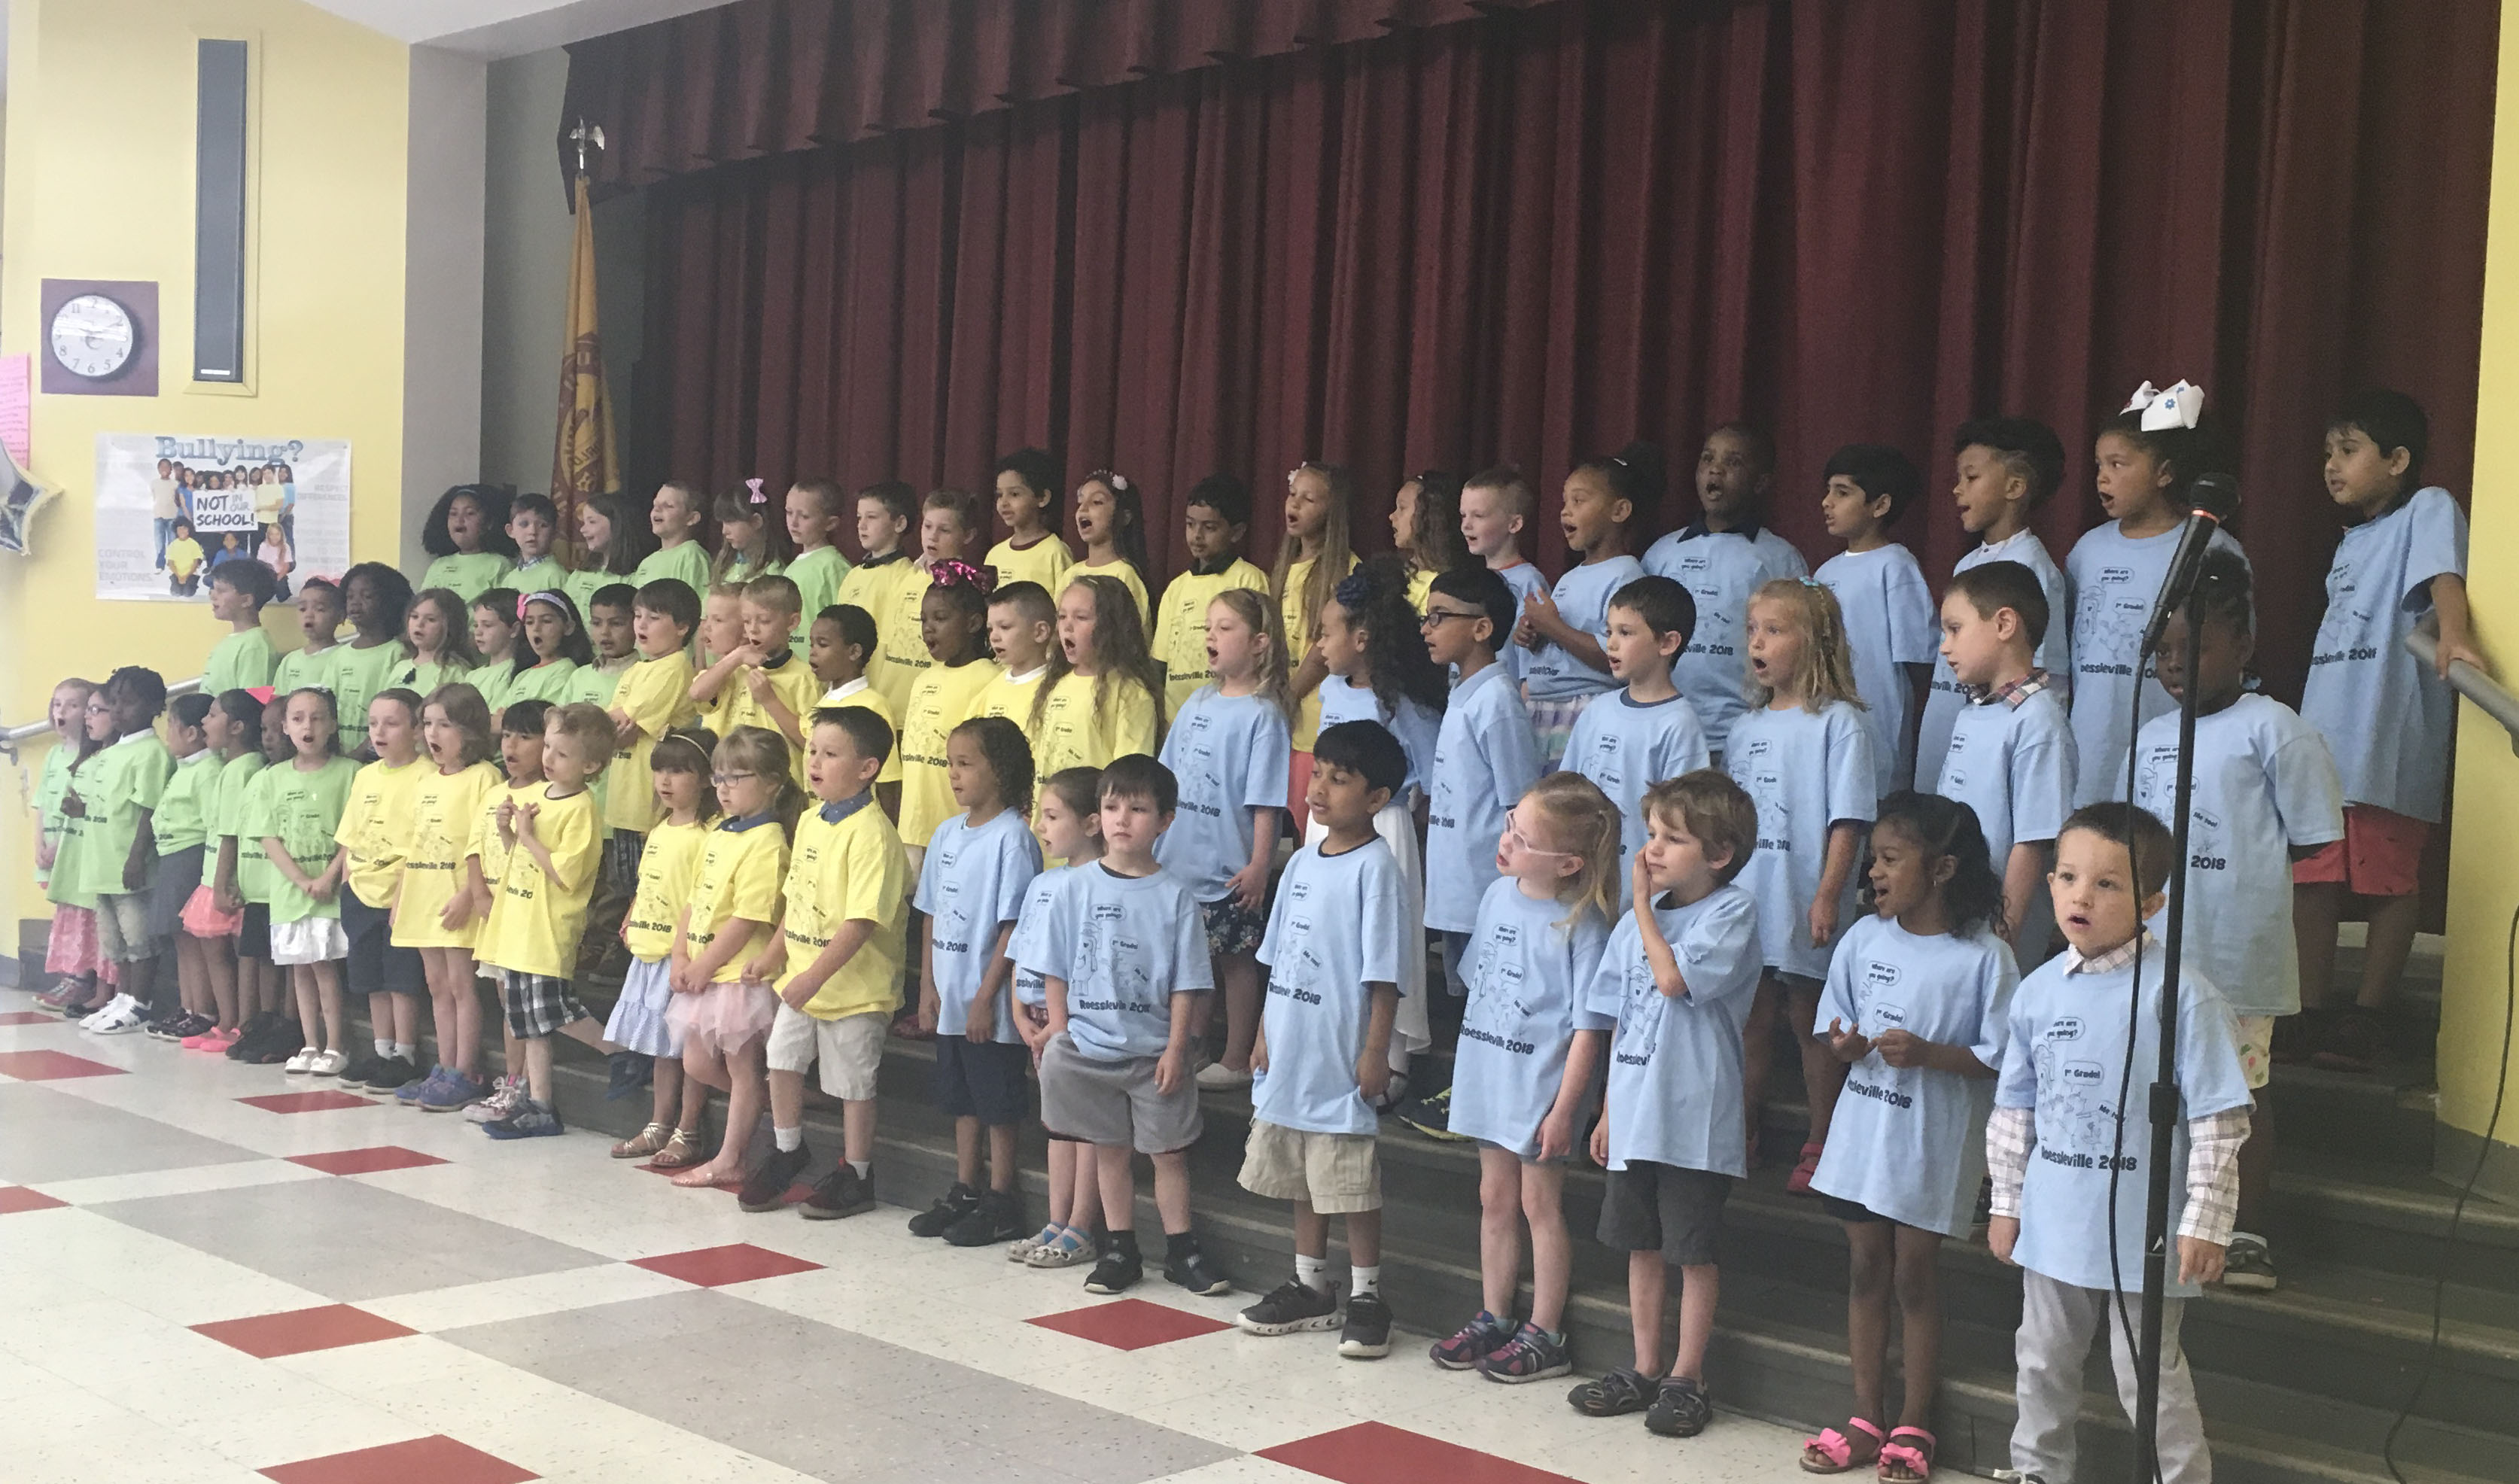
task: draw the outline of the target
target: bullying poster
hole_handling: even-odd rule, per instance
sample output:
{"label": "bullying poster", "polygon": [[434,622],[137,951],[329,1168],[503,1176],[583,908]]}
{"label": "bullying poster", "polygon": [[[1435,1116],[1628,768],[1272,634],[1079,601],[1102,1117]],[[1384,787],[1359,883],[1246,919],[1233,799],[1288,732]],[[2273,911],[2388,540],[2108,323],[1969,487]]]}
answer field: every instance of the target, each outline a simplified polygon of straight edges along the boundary
{"label": "bullying poster", "polygon": [[247,556],[260,559],[280,576],[284,600],[305,576],[338,577],[349,565],[350,444],[343,440],[261,439],[131,433],[98,434],[96,494],[98,596],[105,599],[207,602],[209,574],[225,562]]}

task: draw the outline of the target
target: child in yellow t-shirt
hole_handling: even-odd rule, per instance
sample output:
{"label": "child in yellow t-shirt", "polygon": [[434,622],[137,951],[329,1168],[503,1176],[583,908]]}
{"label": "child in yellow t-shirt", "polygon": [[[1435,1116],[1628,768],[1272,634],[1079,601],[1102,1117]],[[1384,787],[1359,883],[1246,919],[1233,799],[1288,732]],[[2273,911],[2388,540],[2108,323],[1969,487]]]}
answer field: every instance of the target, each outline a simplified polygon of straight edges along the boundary
{"label": "child in yellow t-shirt", "polygon": [[1268,591],[1269,576],[1241,555],[1250,519],[1250,493],[1240,480],[1225,474],[1211,474],[1194,485],[1185,502],[1185,535],[1192,565],[1166,588],[1155,614],[1152,650],[1165,675],[1165,714],[1168,721],[1191,695],[1215,678],[1206,648],[1208,607],[1219,592],[1238,588]]}
{"label": "child in yellow t-shirt", "polygon": [[800,786],[804,724],[821,689],[806,661],[789,645],[799,600],[796,585],[784,576],[768,576],[746,584],[736,602],[743,641],[695,677],[691,692],[698,698],[704,690],[720,700],[713,728],[725,736],[745,725],[775,731],[788,745],[797,767],[796,780]]}
{"label": "child in yellow t-shirt", "polygon": [[591,913],[592,932],[610,935],[635,895],[639,880],[641,852],[659,812],[650,777],[650,756],[657,740],[673,727],[689,723],[695,713],[688,695],[693,676],[687,644],[701,614],[701,601],[677,580],[657,580],[641,589],[633,608],[632,626],[639,658],[621,677],[604,704],[615,730],[614,746],[604,773],[604,819],[608,829],[602,878]]}
{"label": "child in yellow t-shirt", "polygon": [[703,599],[699,629],[699,654],[688,694],[700,722],[722,738],[729,733],[728,710],[740,687],[733,680],[738,664],[737,653],[744,645],[740,586],[722,585],[711,589]]}
{"label": "child in yellow t-shirt", "polygon": [[1076,555],[1055,532],[1062,480],[1058,462],[1042,449],[1025,447],[998,459],[994,471],[994,509],[1009,535],[990,549],[986,559],[999,590],[1022,581],[1036,584],[1048,593],[1058,590]]}
{"label": "child in yellow t-shirt", "polygon": [[1038,748],[1034,704],[1047,671],[1050,653],[1055,644],[1055,604],[1047,591],[1034,582],[1022,581],[996,587],[989,595],[986,623],[988,645],[999,671],[977,693],[968,715],[1004,717],[1025,731],[1028,744]]}
{"label": "child in yellow t-shirt", "polygon": [[341,1074],[343,1085],[392,1092],[418,1079],[419,1010],[428,987],[420,954],[392,942],[391,922],[412,844],[413,793],[431,767],[419,755],[420,718],[418,697],[406,688],[382,691],[369,704],[367,732],[379,759],[358,769],[335,838],[343,890],[336,895],[347,944],[346,992],[368,996],[374,1054],[354,1058]]}
{"label": "child in yellow t-shirt", "polygon": [[[544,740],[550,703],[529,698],[505,709],[499,716],[501,763],[507,782],[486,795],[473,820],[466,842],[465,880],[472,898],[474,919],[485,924],[495,903],[509,851],[498,823],[506,806],[537,797],[547,783],[543,769]],[[503,1014],[497,1017],[507,1072],[495,1080],[488,1098],[464,1110],[466,1119],[484,1123],[508,1117],[528,1093],[522,1052]],[[457,1049],[464,1058],[477,1057],[477,1038]],[[476,978],[491,980],[494,990],[496,975],[481,968],[476,951]],[[453,1069],[468,1076],[478,1076],[470,1060]]]}
{"label": "child in yellow t-shirt", "polygon": [[397,1101],[431,1112],[451,1111],[480,1100],[489,1090],[472,1069],[476,1065],[480,1033],[475,953],[487,917],[472,890],[469,865],[475,825],[488,802],[503,792],[501,773],[486,761],[495,745],[488,708],[474,687],[462,683],[442,686],[422,703],[422,739],[431,764],[409,795],[409,846],[393,920],[392,943],[417,951],[424,967],[439,1061],[417,1089],[396,1090]]}
{"label": "child in yellow t-shirt", "polygon": [[1060,648],[1050,656],[1048,670],[1035,698],[1032,728],[1039,777],[1072,766],[1103,767],[1119,756],[1156,753],[1161,703],[1145,636],[1134,602],[1123,585],[1107,577],[1087,576],[1072,580],[1059,600]]}
{"label": "child in yellow t-shirt", "polygon": [[[884,694],[873,686],[866,673],[876,654],[878,630],[872,618],[858,606],[842,603],[826,608],[810,629],[810,660],[816,678],[825,687],[818,702],[818,707],[859,706],[876,713],[899,736],[899,717]],[[894,753],[886,758],[875,782],[875,798],[889,816],[899,819],[903,769],[897,742]],[[801,752],[797,756],[800,768],[805,761]]]}
{"label": "child in yellow t-shirt", "polygon": [[[894,479],[861,488],[855,500],[856,532],[864,556],[841,581],[833,602],[862,607],[876,621],[879,633],[889,620],[891,597],[905,578],[916,575],[914,564],[902,545],[918,516],[918,499],[908,484]],[[869,672],[880,668],[870,659]]]}
{"label": "child in yellow t-shirt", "polygon": [[205,555],[189,522],[178,518],[174,523],[174,539],[168,543],[164,555],[171,594],[191,597],[198,592],[198,574]]}
{"label": "child in yellow t-shirt", "polygon": [[947,777],[947,739],[954,727],[969,717],[982,690],[1002,672],[986,657],[988,603],[986,572],[954,559],[938,563],[921,602],[920,625],[933,663],[914,687],[900,723],[899,754],[902,782],[898,819],[914,889],[927,845],[939,825],[959,811]]}
{"label": "child in yellow t-shirt", "polygon": [[701,1158],[707,1084],[683,1074],[683,1038],[670,1025],[672,947],[684,902],[690,896],[718,808],[709,776],[714,738],[702,728],[672,730],[651,741],[647,764],[660,819],[648,830],[640,859],[637,888],[620,933],[631,958],[623,988],[602,1034],[606,1043],[620,1048],[613,1057],[642,1059],[652,1069],[652,1117],[638,1135],[613,1145],[612,1157],[651,1159],[655,1168],[679,1171]]}

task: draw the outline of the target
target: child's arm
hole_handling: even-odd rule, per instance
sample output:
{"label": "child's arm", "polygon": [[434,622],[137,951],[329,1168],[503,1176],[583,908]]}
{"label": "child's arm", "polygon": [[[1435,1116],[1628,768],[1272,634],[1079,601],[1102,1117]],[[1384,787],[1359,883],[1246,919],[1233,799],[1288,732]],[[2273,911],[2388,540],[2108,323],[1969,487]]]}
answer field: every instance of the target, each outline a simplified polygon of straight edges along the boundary
{"label": "child's arm", "polygon": [[1658,992],[1669,998],[1686,998],[1689,990],[1675,954],[1656,919],[1652,906],[1652,891],[1647,878],[1643,854],[1639,852],[1633,867],[1633,907],[1641,943],[1654,974]]}
{"label": "child's arm", "polygon": [[669,972],[669,984],[678,992],[694,992],[685,987],[685,973],[691,961],[686,934],[690,913],[686,907],[678,914],[668,954]]}
{"label": "child's arm", "polygon": [[557,866],[549,846],[539,835],[537,821],[540,806],[532,801],[515,809],[515,842],[529,853],[551,884],[564,894],[574,892],[580,883],[569,879]]}
{"label": "child's arm", "polygon": [[1253,852],[1248,863],[1228,880],[1228,890],[1247,910],[1259,911],[1265,902],[1268,876],[1283,811],[1275,807],[1262,807],[1253,809]]}
{"label": "child's arm", "polygon": [[[2053,842],[2016,842],[2008,856],[2004,876],[2005,938],[2008,942],[2015,939],[2034,894],[2043,884],[2048,871],[2047,853]],[[2037,944],[2032,949],[2043,949],[2045,944]]]}
{"label": "child's arm", "polygon": [[[1906,1030],[1893,1027],[1868,1043],[1867,1049],[1878,1051],[1886,1065],[1897,1068],[1920,1068],[1970,1078],[1994,1078],[2000,1070],[1981,1062],[1969,1046],[1924,1040]],[[1842,1060],[1860,1060],[1861,1051]]]}
{"label": "child's arm", "polygon": [[121,879],[126,893],[137,892],[147,877],[149,863],[155,854],[154,810],[145,807],[137,808],[134,838],[124,865]]}
{"label": "child's arm", "polygon": [[1312,695],[1318,688],[1327,675],[1326,662],[1320,651],[1318,640],[1316,636],[1307,647],[1290,681],[1293,697],[1299,702]]}
{"label": "child's arm", "polygon": [[1373,982],[1367,986],[1371,996],[1371,1011],[1364,1043],[1355,1069],[1358,1090],[1368,1103],[1378,1102],[1388,1091],[1392,1069],[1389,1064],[1389,1046],[1394,1024],[1398,993],[1396,983]]}
{"label": "child's arm", "polygon": [[1524,618],[1528,627],[1545,640],[1556,643],[1569,655],[1596,672],[1609,674],[1610,665],[1598,639],[1589,633],[1566,622],[1550,591],[1535,589],[1524,598]]}
{"label": "child's arm", "polygon": [[214,869],[212,889],[214,900],[223,913],[236,913],[244,905],[235,884],[239,850],[238,836],[229,835],[221,837]]}
{"label": "child's arm", "polygon": [[[721,969],[733,958],[755,930],[775,928],[773,923],[730,916],[724,924],[716,936],[698,956],[686,958],[686,969],[691,981],[690,992],[701,992],[708,988]],[[677,949],[687,951],[682,936],[678,933]],[[687,911],[684,923],[687,927]]]}
{"label": "child's arm", "polygon": [[760,705],[791,746],[801,749],[806,743],[798,715],[786,703],[767,673],[756,668],[744,673],[744,681],[755,702]]}
{"label": "child's arm", "polygon": [[[1929,686],[1932,670],[1929,665],[1903,664],[1897,667],[1910,694],[1900,743],[1900,757],[1913,760],[1918,753],[1922,718],[1929,696]],[[1935,783],[1939,780],[1915,780],[1920,792],[1927,781]]]}
{"label": "child's arm", "polygon": [[974,1043],[984,1043],[994,1038],[994,1008],[995,998],[1010,978],[1013,968],[1008,952],[1014,922],[1000,923],[990,957],[966,1016],[966,1039]]}
{"label": "child's arm", "polygon": [[[871,919],[850,917],[837,928],[829,941],[805,968],[797,973],[778,993],[790,1007],[802,1010],[830,977],[844,967],[872,937],[879,925]],[[779,957],[784,957],[782,937]]]}
{"label": "child's arm", "polygon": [[270,864],[294,886],[320,901],[329,895],[329,889],[324,887],[320,878],[309,877],[289,852],[281,838],[276,836],[266,836],[263,842]]}
{"label": "child's arm", "polygon": [[1047,1036],[1053,1036],[1066,1033],[1069,1023],[1067,1002],[1068,992],[1067,981],[1060,976],[1043,974],[1044,1007],[1047,1017]]}
{"label": "child's arm", "polygon": [[688,694],[693,703],[704,704],[712,702],[753,653],[748,644],[729,652],[693,677]]}
{"label": "child's arm", "polygon": [[1156,1086],[1159,1093],[1168,1095],[1183,1085],[1190,1074],[1190,1043],[1194,1035],[1205,990],[1175,990],[1169,997],[1170,1026],[1166,1049],[1159,1058],[1156,1069]]}
{"label": "child's arm", "polygon": [[1865,827],[1857,821],[1837,820],[1830,827],[1822,873],[1815,896],[1806,915],[1812,947],[1826,946],[1835,936],[1843,895],[1856,858],[1857,843]]}
{"label": "child's arm", "polygon": [[921,974],[916,1011],[918,1027],[923,1031],[933,1033],[941,1018],[941,995],[937,987],[934,960],[933,918],[922,913],[918,938],[918,958]]}
{"label": "child's arm", "polygon": [[2186,1175],[2188,1196],[2178,1234],[2179,1276],[2182,1283],[2209,1284],[2219,1280],[2236,1217],[2238,1151],[2250,1134],[2250,1116],[2245,1106],[2188,1119],[2190,1149]]}
{"label": "child's arm", "polygon": [[331,890],[335,890],[345,877],[349,851],[346,846],[339,846],[328,865],[325,874],[318,880],[329,884],[326,895],[330,895]]}
{"label": "child's arm", "polygon": [[2429,588],[2439,633],[2434,664],[2438,675],[2445,679],[2452,662],[2463,661],[2490,676],[2492,668],[2474,645],[2467,590],[2462,576],[2447,573],[2433,577]]}
{"label": "child's arm", "polygon": [[2034,1138],[2034,1109],[1997,1107],[1991,1111],[1986,1131],[1987,1167],[1991,1193],[1988,1244],[1994,1255],[2011,1264],[2020,1226],[2020,1199]]}
{"label": "child's arm", "polygon": [[1543,1161],[1567,1157],[1573,1153],[1574,1121],[1592,1081],[1610,1033],[1604,1030],[1576,1030],[1570,1044],[1557,1096],[1541,1124],[1539,1134],[1539,1157]]}

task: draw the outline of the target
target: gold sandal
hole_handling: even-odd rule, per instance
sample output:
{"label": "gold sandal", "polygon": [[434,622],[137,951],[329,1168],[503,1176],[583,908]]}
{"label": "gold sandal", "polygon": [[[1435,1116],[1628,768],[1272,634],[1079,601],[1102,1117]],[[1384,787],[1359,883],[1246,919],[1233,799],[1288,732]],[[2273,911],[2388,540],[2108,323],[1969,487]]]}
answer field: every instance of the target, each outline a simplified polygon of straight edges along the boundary
{"label": "gold sandal", "polygon": [[663,1123],[650,1122],[634,1138],[616,1143],[610,1151],[611,1157],[617,1159],[642,1158],[656,1155],[669,1141],[670,1130]]}
{"label": "gold sandal", "polygon": [[702,1162],[706,1156],[702,1150],[699,1134],[676,1128],[649,1162],[654,1168],[666,1170],[680,1170]]}

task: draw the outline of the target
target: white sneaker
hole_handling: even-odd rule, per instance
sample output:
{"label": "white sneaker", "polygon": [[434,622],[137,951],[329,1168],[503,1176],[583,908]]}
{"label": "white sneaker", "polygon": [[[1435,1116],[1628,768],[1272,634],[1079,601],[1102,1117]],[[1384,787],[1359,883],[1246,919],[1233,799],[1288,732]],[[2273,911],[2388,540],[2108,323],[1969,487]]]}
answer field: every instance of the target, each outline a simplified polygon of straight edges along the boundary
{"label": "white sneaker", "polygon": [[306,1069],[313,1075],[328,1076],[337,1076],[347,1068],[349,1060],[344,1053],[334,1050],[321,1053],[314,1058]]}
{"label": "white sneaker", "polygon": [[1195,1077],[1196,1086],[1204,1090],[1231,1090],[1249,1087],[1254,1081],[1253,1073],[1247,1069],[1236,1071],[1219,1062],[1207,1065],[1199,1069]]}
{"label": "white sneaker", "polygon": [[514,1113],[525,1100],[528,1089],[525,1077],[519,1073],[496,1079],[490,1096],[464,1108],[464,1115],[468,1121],[483,1124],[501,1121]]}
{"label": "white sneaker", "polygon": [[291,1074],[303,1074],[311,1071],[315,1063],[323,1054],[317,1047],[306,1046],[287,1060],[284,1066],[285,1072]]}
{"label": "white sneaker", "polygon": [[145,1025],[145,1016],[137,1000],[126,994],[118,994],[107,1007],[82,1024],[84,1027],[100,1034],[121,1034],[136,1031]]}
{"label": "white sneaker", "polygon": [[101,1030],[110,1021],[127,1014],[136,1009],[136,1001],[128,994],[117,992],[103,1006],[91,1012],[78,1023],[81,1029],[94,1031]]}

